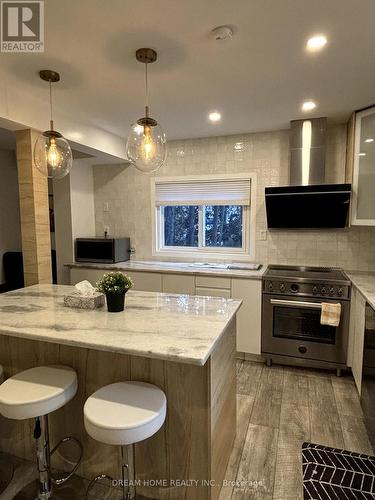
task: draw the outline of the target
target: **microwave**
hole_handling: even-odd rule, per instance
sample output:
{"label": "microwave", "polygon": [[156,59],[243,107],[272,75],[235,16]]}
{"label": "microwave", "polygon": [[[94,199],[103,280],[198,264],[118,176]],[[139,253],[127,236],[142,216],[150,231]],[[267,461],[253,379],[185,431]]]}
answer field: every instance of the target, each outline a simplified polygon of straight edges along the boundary
{"label": "microwave", "polygon": [[115,263],[129,260],[130,256],[130,238],[126,237],[122,238],[77,238],[75,241],[75,260],[78,262],[106,263]]}

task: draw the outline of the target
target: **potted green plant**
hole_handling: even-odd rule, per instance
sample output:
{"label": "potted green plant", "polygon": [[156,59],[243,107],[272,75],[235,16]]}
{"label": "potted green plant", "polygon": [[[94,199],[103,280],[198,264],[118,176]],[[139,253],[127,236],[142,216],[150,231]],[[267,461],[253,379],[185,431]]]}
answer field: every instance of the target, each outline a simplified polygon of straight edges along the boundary
{"label": "potted green plant", "polygon": [[120,312],[124,310],[125,296],[126,292],[133,287],[134,284],[131,278],[121,272],[110,272],[112,273],[105,274],[101,280],[96,283],[96,290],[106,295],[107,307],[109,312]]}

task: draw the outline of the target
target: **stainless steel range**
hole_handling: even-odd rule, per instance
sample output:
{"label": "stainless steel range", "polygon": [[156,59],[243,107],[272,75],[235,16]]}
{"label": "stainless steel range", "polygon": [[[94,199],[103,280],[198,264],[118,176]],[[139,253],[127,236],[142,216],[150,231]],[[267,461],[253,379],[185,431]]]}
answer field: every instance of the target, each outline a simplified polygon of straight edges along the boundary
{"label": "stainless steel range", "polygon": [[[263,277],[262,324],[262,354],[269,365],[274,361],[283,364],[336,369],[339,376],[341,368],[346,368],[350,305],[351,282],[342,270],[330,268],[279,266],[269,266]],[[322,302],[340,303],[342,308],[340,323],[338,327],[327,326],[320,323]]]}

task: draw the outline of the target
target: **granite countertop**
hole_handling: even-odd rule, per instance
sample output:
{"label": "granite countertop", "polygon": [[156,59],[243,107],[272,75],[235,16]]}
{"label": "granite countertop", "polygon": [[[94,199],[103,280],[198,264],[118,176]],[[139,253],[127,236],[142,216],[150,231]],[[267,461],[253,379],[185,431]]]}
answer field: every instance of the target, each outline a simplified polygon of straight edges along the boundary
{"label": "granite countertop", "polygon": [[65,264],[70,268],[81,268],[107,270],[115,270],[148,272],[163,273],[175,273],[199,275],[242,278],[253,279],[261,279],[267,267],[263,266],[258,271],[239,269],[205,268],[192,266],[191,263],[168,262],[156,261],[132,261],[127,261],[113,264],[91,263],[86,263],[80,262]]}
{"label": "granite countertop", "polygon": [[352,284],[363,296],[371,307],[375,309],[375,273],[353,271],[355,272],[346,271],[347,276],[351,280]]}
{"label": "granite countertop", "polygon": [[0,295],[0,334],[4,335],[67,345],[198,365],[204,365],[227,326],[241,305],[241,301],[230,299],[149,292],[129,291],[126,296],[126,307],[123,313],[108,313],[106,307],[92,311],[69,308],[63,305],[63,297],[74,290],[73,286],[59,285],[36,285]]}

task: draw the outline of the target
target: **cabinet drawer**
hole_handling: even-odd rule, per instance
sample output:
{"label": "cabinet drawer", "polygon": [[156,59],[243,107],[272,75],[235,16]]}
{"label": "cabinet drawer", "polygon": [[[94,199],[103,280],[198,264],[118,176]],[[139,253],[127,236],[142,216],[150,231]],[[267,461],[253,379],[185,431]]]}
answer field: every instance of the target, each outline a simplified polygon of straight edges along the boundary
{"label": "cabinet drawer", "polygon": [[195,295],[195,281],[194,276],[178,274],[163,274],[163,292],[168,293]]}
{"label": "cabinet drawer", "polygon": [[128,275],[133,280],[134,284],[134,290],[144,291],[161,292],[162,290],[162,278],[161,274],[155,273],[142,272],[138,272],[123,270],[124,274]]}
{"label": "cabinet drawer", "polygon": [[196,295],[206,296],[221,297],[228,299],[231,298],[231,291],[227,289],[212,288],[202,287],[196,287]]}
{"label": "cabinet drawer", "polygon": [[196,287],[209,288],[229,289],[230,291],[231,285],[231,280],[230,278],[220,277],[200,276],[196,276]]}

